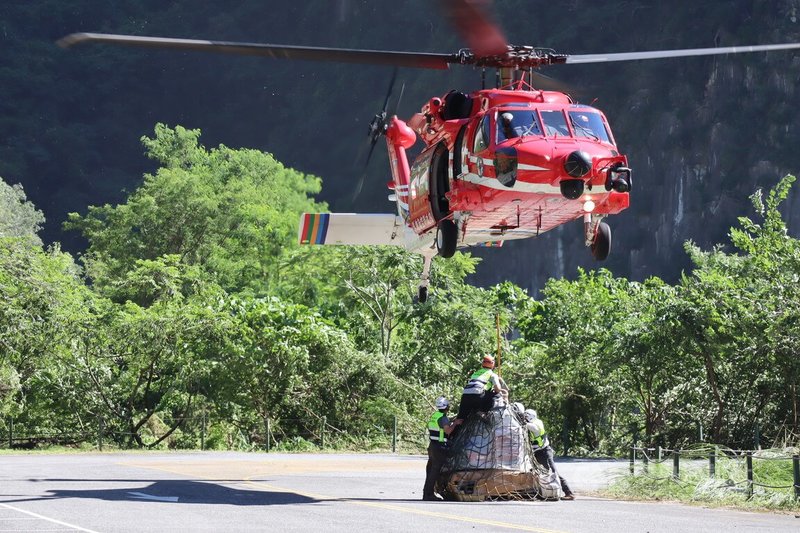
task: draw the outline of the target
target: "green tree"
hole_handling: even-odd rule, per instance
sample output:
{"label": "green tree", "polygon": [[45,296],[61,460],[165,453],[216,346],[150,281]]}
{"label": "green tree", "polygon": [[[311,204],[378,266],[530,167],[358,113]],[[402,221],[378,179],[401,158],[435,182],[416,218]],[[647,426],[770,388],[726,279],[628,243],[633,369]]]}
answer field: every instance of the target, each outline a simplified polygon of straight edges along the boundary
{"label": "green tree", "polygon": [[219,310],[229,315],[231,321],[218,357],[214,359],[215,370],[213,397],[222,413],[240,428],[251,444],[264,445],[267,438],[268,421],[273,421],[270,430],[277,433],[296,430],[317,435],[323,417],[334,427],[358,431],[358,422],[368,402],[382,397],[403,398],[403,392],[391,381],[381,358],[358,352],[343,332],[334,327],[313,310],[272,297],[265,299],[227,299]]}
{"label": "green tree", "polygon": [[703,362],[706,390],[711,407],[705,417],[714,440],[749,446],[753,443],[755,426],[769,424],[776,426],[795,423],[797,369],[794,356],[797,313],[797,297],[793,287],[798,276],[798,244],[796,239],[790,238],[779,210],[780,203],[786,198],[794,178],[787,175],[764,199],[760,190],[751,197],[757,214],[763,221],[759,224],[746,217],[739,218],[740,228],[731,228],[731,242],[741,253],[727,254],[719,247],[706,252],[688,242],[686,248],[695,266],[691,275],[684,277],[679,288],[683,306],[679,322],[682,326],[676,338],[690,355]]}
{"label": "green tree", "polygon": [[580,270],[576,281],[550,279],[544,290],[541,305],[531,305],[519,319],[521,339],[517,342],[521,360],[517,381],[521,381],[529,396],[524,398],[524,403],[535,407],[549,423],[550,427],[562,427],[562,438],[556,438],[557,431],[552,431],[555,441],[568,450],[573,442],[580,443],[592,450],[598,449],[603,438],[614,428],[608,425],[615,419],[617,403],[623,392],[618,374],[620,368],[608,364],[607,354],[612,342],[614,324],[623,318],[618,300],[625,291],[626,280],[617,280],[606,270],[588,272]]}
{"label": "green tree", "polygon": [[0,178],[0,238],[9,237],[17,237],[29,240],[34,244],[41,245],[42,243],[38,236],[38,232],[45,221],[44,215],[32,203],[28,201],[21,185],[17,184],[11,186]]}
{"label": "green tree", "polygon": [[[673,443],[681,436],[687,439],[692,438],[691,432],[698,416],[695,406],[702,400],[697,388],[702,387],[702,367],[684,353],[680,343],[675,341],[681,331],[679,320],[682,307],[675,288],[656,278],[651,278],[644,283],[628,282],[623,284],[624,290],[617,293],[618,319],[612,326],[611,342],[605,355],[609,368],[616,368],[625,393],[617,401],[623,415],[631,407],[640,412],[644,427],[644,441],[648,444],[665,444],[666,439]],[[659,434],[665,436],[657,440]]]}
{"label": "green tree", "polygon": [[[69,369],[72,383],[83,399],[85,411],[95,420],[102,419],[106,434],[122,445],[157,446],[180,426],[196,404],[209,393],[213,363],[227,327],[226,316],[215,312],[212,305],[223,293],[213,288],[186,299],[179,294],[163,294],[144,308],[131,301],[119,305],[107,300],[97,308],[97,316],[92,329],[84,329],[74,339],[74,362]],[[157,434],[150,429],[156,421],[168,425],[164,432]]]}
{"label": "green tree", "polygon": [[0,401],[5,411],[17,414],[24,412],[26,418],[49,428],[56,424],[60,411],[44,407],[52,400],[58,401],[60,392],[41,389],[40,382],[62,374],[62,361],[70,355],[73,336],[77,325],[85,314],[84,310],[91,295],[80,279],[72,257],[55,248],[44,250],[30,239],[22,237],[0,237],[0,300],[3,304],[0,308]]}
{"label": "green tree", "polygon": [[[264,293],[269,286],[277,259],[296,238],[296,227],[301,211],[325,209],[308,197],[320,191],[320,180],[286,168],[267,154],[253,150],[235,150],[222,146],[208,150],[199,144],[200,130],[187,130],[179,126],[174,129],[158,124],[153,138],[142,138],[149,156],[163,165],[155,174],[145,176],[144,182],[123,205],[91,207],[85,217],[72,212],[67,227],[81,231],[89,241],[89,248],[84,257],[87,273],[99,290],[107,291],[133,268],[137,260],[153,260],[166,255],[177,255],[182,263],[198,266],[207,277],[216,280],[225,290]],[[118,299],[125,297],[117,286],[113,292]]]}
{"label": "green tree", "polygon": [[[434,260],[431,271],[430,304],[421,306],[415,303],[422,264],[421,256],[393,246],[379,247],[332,246],[303,248],[291,252],[281,266],[280,273],[282,284],[279,293],[286,298],[320,309],[321,313],[349,332],[358,349],[380,353],[388,362],[394,356],[393,344],[398,334],[404,331],[413,336],[414,318],[421,316],[418,311],[432,309],[472,290],[465,282],[466,276],[474,272],[479,260],[466,254],[459,254],[447,260]],[[436,339],[425,339],[435,343]]]}

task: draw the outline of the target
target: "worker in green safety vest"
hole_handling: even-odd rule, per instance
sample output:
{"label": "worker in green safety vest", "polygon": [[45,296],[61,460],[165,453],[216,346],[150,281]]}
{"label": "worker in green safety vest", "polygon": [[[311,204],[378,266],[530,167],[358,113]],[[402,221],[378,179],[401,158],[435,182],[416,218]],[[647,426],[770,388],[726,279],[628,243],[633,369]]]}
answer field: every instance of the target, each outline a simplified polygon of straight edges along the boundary
{"label": "worker in green safety vest", "polygon": [[529,431],[534,457],[537,463],[551,470],[558,477],[564,496],[560,499],[567,500],[575,500],[574,495],[567,482],[557,471],[554,460],[554,453],[545,430],[543,421],[539,419],[536,411],[532,409],[528,409],[524,411],[524,416],[526,423],[526,429]]}
{"label": "worker in green safety vest", "polygon": [[462,393],[457,419],[464,420],[474,411],[487,411],[493,408],[497,396],[508,397],[508,392],[505,384],[498,374],[494,372],[495,360],[492,355],[485,355],[482,359],[481,367],[471,375]]}
{"label": "worker in green safety vest", "polygon": [[442,499],[435,494],[435,484],[441,469],[447,459],[448,437],[460,422],[449,420],[446,414],[449,408],[449,401],[441,395],[435,402],[436,411],[432,413],[427,425],[429,442],[428,451],[428,461],[426,467],[426,478],[423,490],[423,501],[437,501]]}

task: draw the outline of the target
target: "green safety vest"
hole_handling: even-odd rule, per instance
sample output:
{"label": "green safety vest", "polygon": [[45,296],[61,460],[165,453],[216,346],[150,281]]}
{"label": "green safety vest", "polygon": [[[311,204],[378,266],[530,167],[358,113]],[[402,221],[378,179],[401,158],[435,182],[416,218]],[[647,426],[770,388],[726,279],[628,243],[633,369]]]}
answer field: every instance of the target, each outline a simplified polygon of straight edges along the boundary
{"label": "green safety vest", "polygon": [[445,433],[443,429],[439,424],[439,420],[444,416],[445,416],[443,412],[437,410],[432,414],[428,423],[428,428],[430,436],[430,440],[441,443],[446,443],[447,439]]}
{"label": "green safety vest", "polygon": [[491,379],[494,374],[492,370],[487,368],[481,368],[472,374],[465,389],[465,393],[469,389],[476,390],[478,394],[484,391],[489,392],[492,390],[493,386]]}
{"label": "green safety vest", "polygon": [[540,420],[542,426],[542,430],[540,435],[537,438],[532,431],[529,431],[531,441],[535,449],[543,447],[546,437],[546,435],[544,427],[544,423]]}

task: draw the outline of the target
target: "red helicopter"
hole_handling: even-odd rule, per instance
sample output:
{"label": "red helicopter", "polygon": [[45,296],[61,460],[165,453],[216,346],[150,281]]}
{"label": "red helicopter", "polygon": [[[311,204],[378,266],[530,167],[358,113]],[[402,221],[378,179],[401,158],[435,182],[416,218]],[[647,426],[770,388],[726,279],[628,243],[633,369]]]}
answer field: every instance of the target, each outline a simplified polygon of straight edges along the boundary
{"label": "red helicopter", "polygon": [[[392,79],[383,109],[371,122],[369,159],[379,136],[385,136],[392,176],[389,199],[396,202],[396,214],[303,213],[299,229],[300,244],[398,245],[425,257],[419,287],[419,301],[427,300],[430,265],[436,255],[449,259],[457,249],[475,246],[501,246],[504,240],[534,237],[572,220],[583,220],[585,243],[596,260],[605,260],[611,249],[611,228],[602,220],[629,207],[632,177],[626,156],[619,151],[606,116],[594,107],[576,102],[565,92],[535,89],[538,68],[559,64],[577,64],[795,49],[800,48],[799,43],[586,55],[565,55],[546,48],[510,45],[487,13],[487,0],[441,0],[445,11],[470,47],[451,54],[363,50],[88,33],[69,34],[58,42],[65,47],[84,42],[102,42],[142,47],[173,48],[294,59],[392,65],[396,67],[447,69],[451,64],[481,67],[484,88],[467,93],[456,91],[432,98],[406,122],[387,110],[396,75]],[[406,153],[420,139],[426,145],[411,164]],[[496,69],[494,88],[486,88],[486,68]]]}

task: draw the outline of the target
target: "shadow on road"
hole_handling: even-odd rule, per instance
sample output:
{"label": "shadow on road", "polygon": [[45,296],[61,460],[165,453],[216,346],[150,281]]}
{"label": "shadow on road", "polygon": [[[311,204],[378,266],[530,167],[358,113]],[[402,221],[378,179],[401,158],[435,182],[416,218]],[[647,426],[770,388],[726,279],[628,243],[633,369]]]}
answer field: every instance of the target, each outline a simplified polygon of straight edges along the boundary
{"label": "shadow on road", "polygon": [[314,503],[321,501],[313,498],[290,492],[237,489],[210,483],[182,480],[159,480],[146,487],[132,487],[109,489],[83,490],[51,490],[42,497],[8,500],[4,502],[70,498],[85,499],[95,499],[109,501],[135,501],[153,503],[205,504],[219,504],[245,506],[256,505],[260,506]]}

